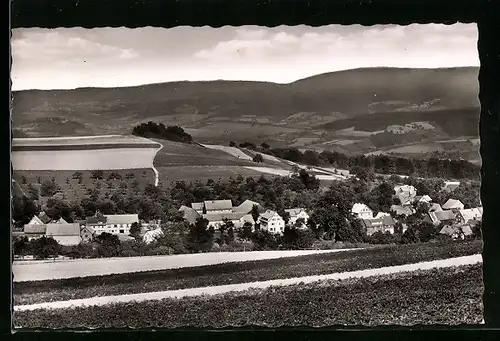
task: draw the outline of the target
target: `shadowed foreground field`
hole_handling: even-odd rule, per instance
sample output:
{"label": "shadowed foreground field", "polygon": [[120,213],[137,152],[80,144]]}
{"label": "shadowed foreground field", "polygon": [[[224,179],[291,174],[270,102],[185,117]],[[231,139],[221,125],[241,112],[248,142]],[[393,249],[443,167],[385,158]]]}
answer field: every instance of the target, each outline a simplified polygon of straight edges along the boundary
{"label": "shadowed foreground field", "polygon": [[305,285],[301,284],[285,287],[273,287],[266,289],[224,294],[210,297],[206,296],[122,304],[112,304],[98,307],[74,308],[51,310],[38,310],[14,313],[14,326],[18,328],[136,328],[159,327],[169,328],[184,327],[217,328],[243,326],[262,326],[266,327],[299,326],[365,325],[369,326],[384,325],[448,324],[478,324],[482,319],[482,297],[483,289],[481,265],[468,266],[410,272],[362,279],[351,279],[339,281],[327,281]]}
{"label": "shadowed foreground field", "polygon": [[477,254],[481,252],[482,245],[481,241],[441,244],[420,244],[400,246],[384,246],[367,249],[309,255],[286,258],[240,262],[155,271],[148,271],[102,276],[82,277],[54,280],[23,282],[14,282],[14,301],[16,305],[20,305],[113,295],[119,295],[201,287],[262,281],[370,269],[429,261]]}

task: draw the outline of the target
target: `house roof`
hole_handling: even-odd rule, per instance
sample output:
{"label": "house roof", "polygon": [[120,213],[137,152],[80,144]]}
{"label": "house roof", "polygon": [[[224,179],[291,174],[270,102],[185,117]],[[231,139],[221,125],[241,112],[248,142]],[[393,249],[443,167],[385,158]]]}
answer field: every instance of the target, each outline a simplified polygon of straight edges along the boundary
{"label": "house roof", "polygon": [[100,212],[96,212],[94,216],[90,217],[87,217],[86,222],[86,223],[91,224],[102,224],[107,222],[107,218],[102,214]]}
{"label": "house roof", "polygon": [[352,208],[351,212],[354,213],[361,213],[362,211],[367,209],[371,211],[371,210],[367,205],[360,203],[355,203]]}
{"label": "house roof", "polygon": [[191,208],[195,210],[203,210],[204,206],[204,203],[202,202],[199,202],[195,203],[191,203]]}
{"label": "house roof", "polygon": [[197,219],[201,217],[201,215],[193,208],[188,207],[183,205],[183,206],[179,207],[181,208],[178,210],[183,212],[183,218],[190,223],[193,224],[195,223]]}
{"label": "house roof", "polygon": [[470,226],[466,225],[465,225],[461,227],[461,229],[465,236],[468,236],[473,234],[473,232]]}
{"label": "house roof", "polygon": [[458,200],[452,199],[448,199],[448,201],[441,207],[445,210],[450,209],[459,209],[463,208],[464,205]]}
{"label": "house roof", "polygon": [[86,227],[81,228],[80,232],[81,231],[87,230],[89,233],[94,234],[95,230],[94,232],[94,228],[88,226],[84,226]]}
{"label": "house roof", "polygon": [[214,200],[210,201],[204,201],[204,204],[207,211],[216,210],[232,210],[233,206],[231,200]]}
{"label": "house roof", "polygon": [[139,221],[138,214],[121,214],[115,215],[117,214],[113,215],[105,215],[108,224],[127,224],[138,223]]}
{"label": "house roof", "polygon": [[454,227],[450,226],[444,226],[440,231],[439,233],[442,234],[453,235],[458,230]]}
{"label": "house roof", "polygon": [[390,217],[390,214],[388,213],[382,212],[378,212],[376,216],[373,218],[378,219],[380,219],[386,217]]}
{"label": "house roof", "polygon": [[45,224],[49,223],[52,220],[43,210],[38,216],[39,219]]}
{"label": "house roof", "polygon": [[455,213],[450,210],[442,210],[444,211],[432,212],[431,214],[435,215],[436,218],[440,221],[445,221],[454,220],[456,217]]}
{"label": "house roof", "polygon": [[68,222],[61,217],[62,218],[60,218],[57,220],[52,222],[52,223],[57,224],[68,224]]}
{"label": "house roof", "polygon": [[445,184],[443,188],[444,191],[451,192],[453,191],[460,186],[460,182],[445,182]]}
{"label": "house roof", "polygon": [[84,220],[74,220],[74,222],[79,224],[82,225],[86,225],[86,222],[88,221]]}
{"label": "house roof", "polygon": [[390,226],[395,225],[395,223],[394,219],[390,216],[384,216],[384,217],[372,219],[364,219],[362,220],[365,225],[367,228],[375,226],[375,225],[380,226]]}
{"label": "house roof", "polygon": [[482,214],[478,208],[470,208],[472,209],[468,209],[460,210],[459,213],[463,219],[466,223],[470,221],[471,220],[478,220],[482,218]]}
{"label": "house roof", "polygon": [[271,210],[267,210],[267,211],[260,215],[260,218],[264,220],[268,220],[277,215],[281,218],[277,213],[277,212]]}
{"label": "house roof", "polygon": [[429,209],[429,212],[433,212],[442,211],[442,209],[441,205],[437,203],[433,203],[433,205],[432,203]]}
{"label": "house roof", "polygon": [[33,216],[28,225],[43,225],[44,223],[39,217],[35,216]]}
{"label": "house roof", "polygon": [[253,224],[255,223],[255,222],[252,215],[250,214],[246,214],[239,220],[242,220],[244,222],[249,222]]}
{"label": "house roof", "polygon": [[423,196],[415,196],[415,201],[420,202],[431,202],[432,200],[433,199],[429,197],[431,196],[425,195],[421,195]]}
{"label": "house roof", "polygon": [[411,215],[414,213],[411,207],[404,206],[398,205],[392,205],[391,207],[391,211],[395,212],[398,215]]}
{"label": "house roof", "polygon": [[205,214],[204,213],[203,218],[207,219],[209,222],[222,221],[225,219],[227,219],[232,221],[239,220],[247,214],[243,213],[238,213],[232,212],[230,213],[211,213]]}
{"label": "house roof", "polygon": [[396,194],[407,192],[412,193],[416,193],[416,189],[414,186],[408,185],[399,185],[394,187],[394,190]]}
{"label": "house roof", "polygon": [[248,213],[252,211],[254,205],[258,206],[261,210],[262,208],[262,206],[258,203],[251,200],[245,200],[243,203],[238,206],[233,208],[233,211],[236,212],[243,212]]}
{"label": "house roof", "polygon": [[46,233],[47,236],[80,236],[80,227],[78,223],[73,223],[69,224],[46,224],[47,228]]}
{"label": "house roof", "polygon": [[302,212],[303,212],[307,213],[305,209],[303,208],[294,208],[290,209],[285,209],[285,212],[289,213],[290,217],[294,217],[298,215]]}
{"label": "house roof", "polygon": [[24,228],[24,233],[27,234],[45,234],[46,230],[46,224],[38,225],[32,224],[34,225],[25,225]]}

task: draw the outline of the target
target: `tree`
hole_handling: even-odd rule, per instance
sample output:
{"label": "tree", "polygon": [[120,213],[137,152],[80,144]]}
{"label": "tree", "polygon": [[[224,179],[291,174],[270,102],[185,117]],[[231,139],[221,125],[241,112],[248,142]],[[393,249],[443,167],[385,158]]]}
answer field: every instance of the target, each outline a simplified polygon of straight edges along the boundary
{"label": "tree", "polygon": [[186,242],[188,250],[195,252],[198,252],[211,249],[213,244],[213,233],[210,232],[208,228],[209,220],[202,218],[198,218],[195,223],[190,225],[190,229],[186,237]]}
{"label": "tree", "polygon": [[277,237],[272,234],[266,230],[256,230],[252,235],[252,241],[256,249],[256,250],[277,249],[278,245],[278,243],[276,238]]}
{"label": "tree", "polygon": [[41,238],[35,239],[30,242],[30,247],[32,251],[33,255],[36,259],[45,259],[51,257],[56,258],[59,254],[61,250],[61,247],[56,240],[51,237],[42,236]]}
{"label": "tree", "polygon": [[39,200],[39,191],[33,184],[29,184],[28,186],[28,190],[29,198],[32,200]]}
{"label": "tree", "polygon": [[262,144],[261,142],[261,147],[265,149],[270,149],[270,145],[264,142]]}
{"label": "tree", "polygon": [[91,173],[91,178],[95,180],[99,180],[103,179],[104,175],[104,172],[101,170],[92,170]]}
{"label": "tree", "polygon": [[130,236],[131,236],[137,239],[140,237],[141,229],[139,225],[139,223],[135,222],[131,224],[130,231]]}
{"label": "tree", "polygon": [[47,201],[47,206],[45,211],[48,216],[55,220],[62,218],[69,223],[73,222],[73,212],[72,208],[68,203],[60,199],[52,198]]}
{"label": "tree", "polygon": [[28,239],[25,235],[21,237],[17,238],[14,240],[13,247],[13,251],[15,255],[23,256],[29,254],[30,248],[30,244]]}
{"label": "tree", "polygon": [[229,144],[230,147],[237,147],[237,146],[236,142],[232,141],[230,141]]}
{"label": "tree", "polygon": [[252,206],[251,214],[253,219],[256,224],[260,215],[260,211],[259,206],[255,205]]}
{"label": "tree", "polygon": [[253,157],[253,161],[257,163],[262,163],[263,161],[263,156],[259,153],[258,153]]}
{"label": "tree", "polygon": [[417,224],[418,234],[419,239],[421,242],[425,242],[429,241],[437,236],[438,232],[436,228],[432,223],[427,222],[423,222],[418,225]]}
{"label": "tree", "polygon": [[58,188],[57,184],[55,182],[45,180],[41,185],[41,190],[40,192],[41,196],[46,197],[50,197],[54,195],[57,192]]}
{"label": "tree", "polygon": [[231,227],[227,230],[226,244],[231,245],[234,241],[235,240],[234,229],[235,228]]}
{"label": "tree", "polygon": [[407,244],[416,243],[420,241],[418,231],[417,229],[413,227],[409,227],[403,234],[401,240],[401,241],[403,244]]}
{"label": "tree", "polygon": [[24,186],[27,182],[27,180],[25,176],[22,176],[21,181],[21,182]]}
{"label": "tree", "polygon": [[72,176],[73,179],[81,180],[83,177],[83,176],[82,172],[76,171],[78,172],[74,172]]}
{"label": "tree", "polygon": [[109,233],[104,232],[93,238],[98,245],[97,250],[97,254],[101,257],[114,257],[120,255],[120,249],[121,243],[117,236]]}
{"label": "tree", "polygon": [[249,222],[245,222],[242,227],[242,228],[238,233],[238,237],[244,240],[250,240],[252,239],[253,227],[251,223]]}

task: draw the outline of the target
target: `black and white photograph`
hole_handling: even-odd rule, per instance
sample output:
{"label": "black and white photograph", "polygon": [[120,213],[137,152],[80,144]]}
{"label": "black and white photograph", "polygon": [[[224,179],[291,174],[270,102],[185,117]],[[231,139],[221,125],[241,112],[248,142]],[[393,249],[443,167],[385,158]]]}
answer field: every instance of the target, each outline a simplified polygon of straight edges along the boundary
{"label": "black and white photograph", "polygon": [[483,323],[481,163],[479,129],[479,82],[478,25],[458,23],[452,24],[290,26],[90,28],[13,28],[11,40],[12,66],[12,215],[13,329],[198,328],[375,326],[478,325]]}

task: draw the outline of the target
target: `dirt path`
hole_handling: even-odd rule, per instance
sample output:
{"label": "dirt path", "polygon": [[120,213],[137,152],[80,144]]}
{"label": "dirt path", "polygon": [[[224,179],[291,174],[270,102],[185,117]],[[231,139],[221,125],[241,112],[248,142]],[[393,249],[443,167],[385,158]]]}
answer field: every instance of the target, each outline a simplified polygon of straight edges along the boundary
{"label": "dirt path", "polygon": [[476,255],[425,262],[388,267],[324,275],[283,279],[227,285],[176,290],[125,295],[98,297],[55,302],[42,303],[30,305],[15,306],[13,311],[21,311],[39,309],[47,309],[68,308],[74,306],[81,306],[104,305],[112,303],[119,303],[135,301],[158,300],[166,298],[178,298],[190,296],[209,295],[213,295],[225,293],[233,291],[243,291],[252,288],[266,288],[272,286],[279,286],[303,283],[309,283],[327,279],[334,280],[365,277],[389,274],[393,273],[455,266],[473,264],[482,262],[482,256],[479,254]]}
{"label": "dirt path", "polygon": [[33,281],[79,277],[107,275],[117,273],[128,273],[133,272],[161,270],[218,264],[222,263],[247,261],[282,258],[322,253],[348,251],[353,249],[337,249],[335,250],[313,250],[291,251],[263,251],[241,252],[226,252],[157,256],[129,257],[106,258],[96,259],[89,259],[30,261],[14,261],[12,269],[14,276],[14,282],[29,281]]}
{"label": "dirt path", "polygon": [[163,144],[160,143],[160,147],[156,152],[153,158],[152,163],[152,168],[154,172],[155,176],[155,187],[158,187],[159,183],[159,173],[157,169],[155,168],[154,164],[154,160],[163,147],[164,147]]}

